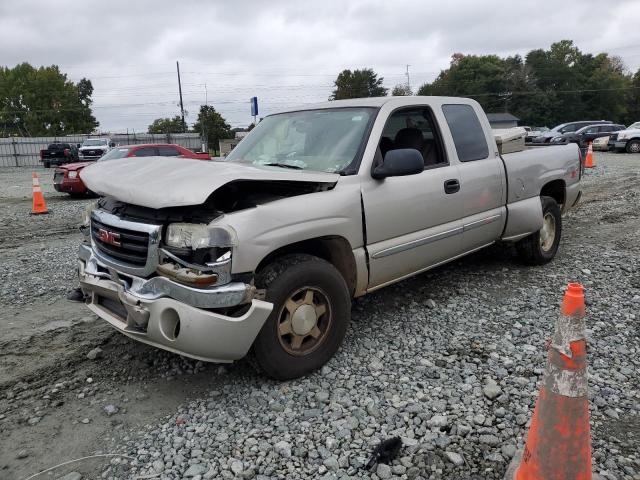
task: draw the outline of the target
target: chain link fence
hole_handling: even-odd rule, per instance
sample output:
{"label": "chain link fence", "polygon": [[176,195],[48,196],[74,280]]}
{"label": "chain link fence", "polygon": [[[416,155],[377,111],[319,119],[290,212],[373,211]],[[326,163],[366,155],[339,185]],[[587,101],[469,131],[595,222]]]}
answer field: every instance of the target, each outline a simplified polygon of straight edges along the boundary
{"label": "chain link fence", "polygon": [[40,151],[47,148],[49,144],[56,142],[68,143],[73,145],[80,144],[88,138],[109,138],[117,145],[150,144],[166,143],[177,144],[195,151],[201,151],[204,143],[199,133],[154,134],[144,133],[121,133],[108,135],[76,135],[56,137],[12,137],[0,138],[0,167],[41,166]]}

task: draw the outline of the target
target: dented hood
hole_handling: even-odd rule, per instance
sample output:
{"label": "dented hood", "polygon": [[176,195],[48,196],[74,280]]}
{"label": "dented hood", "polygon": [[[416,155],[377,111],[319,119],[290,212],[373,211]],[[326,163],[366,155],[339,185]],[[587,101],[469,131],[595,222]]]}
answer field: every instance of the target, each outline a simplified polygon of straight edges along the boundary
{"label": "dented hood", "polygon": [[208,162],[174,157],[138,157],[98,162],[82,170],[82,180],[90,190],[100,195],[113,197],[123,202],[155,209],[159,208],[202,204],[217,189],[231,182],[244,180],[261,181],[290,181],[335,184],[339,178],[339,174],[294,170],[277,167],[257,167],[249,164],[215,161]]}

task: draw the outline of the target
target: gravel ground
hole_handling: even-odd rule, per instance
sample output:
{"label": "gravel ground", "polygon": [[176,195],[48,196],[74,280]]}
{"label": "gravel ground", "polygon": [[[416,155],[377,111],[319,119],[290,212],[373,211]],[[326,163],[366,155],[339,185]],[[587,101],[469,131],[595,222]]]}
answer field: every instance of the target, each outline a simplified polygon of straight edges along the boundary
{"label": "gravel ground", "polygon": [[[588,308],[589,378],[594,470],[608,479],[640,479],[640,337],[637,326],[640,313],[640,177],[640,156],[596,154],[597,167],[587,173],[583,205],[565,218],[564,235],[557,259],[546,267],[522,267],[510,249],[495,247],[354,301],[351,325],[343,348],[321,371],[300,380],[278,383],[263,379],[248,360],[222,367],[193,361],[140,345],[112,332],[77,305],[58,300],[72,282],[74,263],[69,260],[79,238],[73,223],[88,202],[52,197],[49,206],[54,215],[35,219],[23,216],[29,203],[1,192],[0,252],[3,258],[0,324],[14,340],[0,344],[1,357],[8,370],[0,376],[0,434],[8,448],[0,448],[0,478],[21,478],[62,461],[96,453],[118,453],[130,456],[81,463],[55,471],[60,475],[76,471],[88,478],[270,478],[389,478],[500,479],[516,449],[521,448],[545,363],[546,347],[566,284],[575,280],[585,284]],[[362,469],[378,441],[398,434],[404,441],[398,459],[371,472]],[[17,169],[0,173],[4,186],[28,172]],[[12,315],[35,317],[28,325],[11,325]],[[71,322],[56,329],[46,328],[51,318]],[[56,445],[41,437],[53,433]],[[48,236],[42,228],[60,230]],[[4,238],[10,231],[19,241]]]}

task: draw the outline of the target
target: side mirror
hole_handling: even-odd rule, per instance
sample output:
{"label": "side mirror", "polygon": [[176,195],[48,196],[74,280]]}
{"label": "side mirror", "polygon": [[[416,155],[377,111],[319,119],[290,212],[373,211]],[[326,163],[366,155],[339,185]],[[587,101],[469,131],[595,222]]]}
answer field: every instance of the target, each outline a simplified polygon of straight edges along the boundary
{"label": "side mirror", "polygon": [[388,177],[414,175],[420,173],[424,170],[424,161],[421,153],[415,149],[397,149],[388,151],[384,157],[382,164],[375,167],[372,173],[372,177],[376,179],[383,179]]}
{"label": "side mirror", "polygon": [[116,143],[114,142],[112,142],[108,145],[112,148],[116,146]]}

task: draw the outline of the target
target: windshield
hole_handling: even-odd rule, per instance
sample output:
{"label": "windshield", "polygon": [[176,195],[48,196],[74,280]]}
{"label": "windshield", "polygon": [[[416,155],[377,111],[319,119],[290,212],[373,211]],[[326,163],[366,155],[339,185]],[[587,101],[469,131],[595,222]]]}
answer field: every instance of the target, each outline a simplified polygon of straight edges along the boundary
{"label": "windshield", "polygon": [[130,149],[128,148],[114,148],[106,154],[99,159],[98,161],[112,160],[115,159],[124,158],[128,153]]}
{"label": "windshield", "polygon": [[280,114],[267,117],[254,128],[234,149],[227,157],[227,161],[250,163],[254,165],[265,165],[325,172],[342,172],[355,160],[362,144],[369,125],[375,115],[374,108],[337,108],[333,109],[310,110]]}
{"label": "windshield", "polygon": [[89,139],[84,141],[82,145],[84,147],[89,146],[103,146],[107,144],[107,140],[97,139]]}

